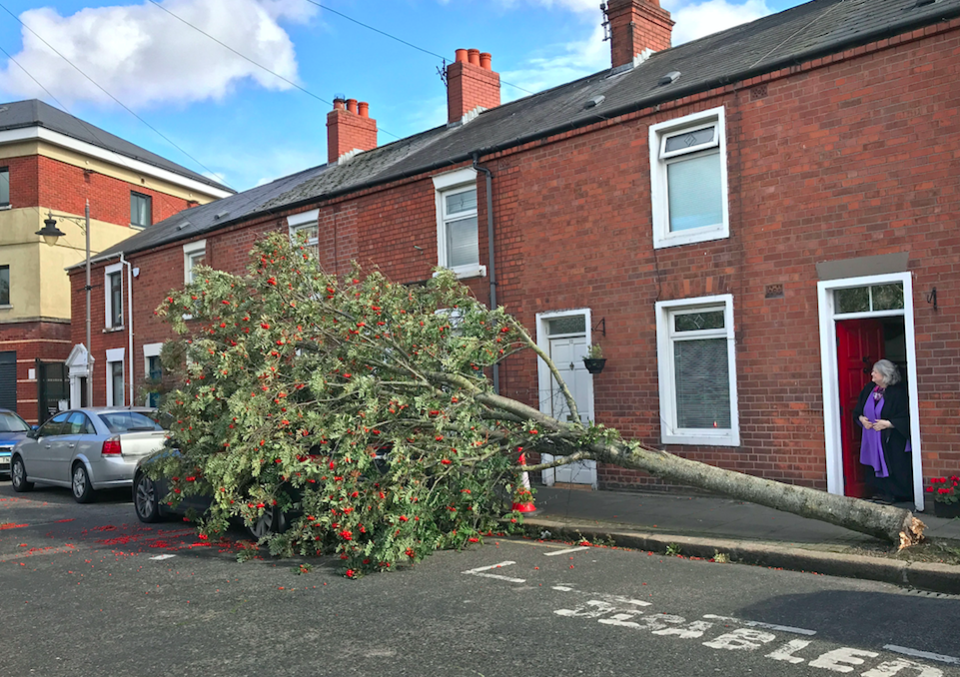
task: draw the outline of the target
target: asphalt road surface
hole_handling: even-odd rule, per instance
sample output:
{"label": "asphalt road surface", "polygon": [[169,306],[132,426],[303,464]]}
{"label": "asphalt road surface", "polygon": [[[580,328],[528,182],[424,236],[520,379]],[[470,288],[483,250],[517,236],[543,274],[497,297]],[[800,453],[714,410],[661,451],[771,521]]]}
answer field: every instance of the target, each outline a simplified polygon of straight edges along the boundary
{"label": "asphalt road surface", "polygon": [[75,505],[67,490],[39,487],[30,494],[15,494],[7,481],[0,482],[0,628],[4,650],[0,660],[1,677],[381,676],[506,677],[633,675],[653,676],[742,675],[797,677],[837,674],[916,677],[960,676],[960,599],[924,595],[883,584],[730,564],[718,564],[642,552],[517,539],[488,539],[485,545],[462,553],[441,552],[414,567],[350,581],[337,574],[337,560],[313,560],[310,573],[297,574],[299,560],[257,559],[241,564],[235,559],[239,544],[205,544],[182,522],[140,525],[126,492],[105,494],[93,505]]}

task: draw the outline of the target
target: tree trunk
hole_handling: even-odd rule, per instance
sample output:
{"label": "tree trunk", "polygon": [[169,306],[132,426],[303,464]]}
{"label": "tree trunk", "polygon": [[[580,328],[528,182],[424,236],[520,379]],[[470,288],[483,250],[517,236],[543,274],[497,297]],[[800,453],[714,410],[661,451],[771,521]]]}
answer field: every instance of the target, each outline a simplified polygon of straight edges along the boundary
{"label": "tree trunk", "polygon": [[663,451],[640,448],[634,449],[622,443],[592,446],[590,456],[597,460],[622,467],[642,470],[666,480],[700,488],[742,500],[809,518],[827,522],[855,531],[871,535],[897,545],[899,550],[922,541],[925,525],[909,511],[891,506],[883,506],[859,499],[831,494],[822,491],[760,478],[686,459]]}

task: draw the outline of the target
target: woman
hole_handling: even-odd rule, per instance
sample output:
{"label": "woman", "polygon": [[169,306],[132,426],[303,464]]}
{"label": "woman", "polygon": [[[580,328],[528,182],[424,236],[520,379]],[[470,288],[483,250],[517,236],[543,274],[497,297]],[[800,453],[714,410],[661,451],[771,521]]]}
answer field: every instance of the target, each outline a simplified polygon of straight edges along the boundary
{"label": "woman", "polygon": [[863,429],[860,462],[867,466],[868,483],[874,491],[874,500],[880,503],[889,504],[898,501],[908,501],[913,499],[913,480],[911,452],[908,396],[896,366],[889,360],[883,359],[875,363],[871,375],[872,382],[867,384],[860,394],[857,408],[853,414]]}

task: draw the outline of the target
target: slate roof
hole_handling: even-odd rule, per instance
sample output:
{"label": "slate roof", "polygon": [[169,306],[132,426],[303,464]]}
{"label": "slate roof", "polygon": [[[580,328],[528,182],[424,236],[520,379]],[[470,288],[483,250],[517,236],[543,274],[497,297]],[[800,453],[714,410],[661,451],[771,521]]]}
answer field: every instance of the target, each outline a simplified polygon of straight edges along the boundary
{"label": "slate roof", "polygon": [[[122,252],[133,253],[217,229],[261,213],[307,205],[334,196],[463,162],[477,152],[483,155],[630,112],[748,78],[960,16],[960,0],[818,0],[657,53],[635,68],[610,69],[483,112],[467,125],[435,128],[361,154],[342,164],[317,167],[180,214],[160,222],[102,253],[97,259],[112,258]],[[660,78],[675,70],[682,75],[669,85],[658,85]],[[598,96],[604,97],[601,104],[586,109],[586,102]],[[226,210],[230,215],[214,220],[214,213]],[[176,228],[185,217],[191,224],[185,229]]]}
{"label": "slate roof", "polygon": [[0,131],[5,131],[39,126],[89,144],[151,165],[224,191],[235,193],[232,189],[105,131],[41,101],[37,99],[0,104]]}

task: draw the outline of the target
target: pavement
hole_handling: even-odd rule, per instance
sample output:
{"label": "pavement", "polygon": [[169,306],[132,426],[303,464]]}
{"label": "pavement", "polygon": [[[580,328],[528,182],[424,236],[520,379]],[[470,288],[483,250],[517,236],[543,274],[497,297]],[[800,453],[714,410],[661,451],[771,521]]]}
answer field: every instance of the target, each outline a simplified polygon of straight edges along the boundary
{"label": "pavement", "polygon": [[[524,519],[528,533],[544,538],[580,539],[659,552],[678,551],[684,556],[710,558],[721,552],[735,562],[882,581],[943,594],[960,595],[960,566],[936,561],[917,561],[909,549],[896,555],[878,539],[833,525],[726,497],[657,492],[640,493],[539,486],[535,488],[537,511]],[[915,514],[927,525],[926,538],[960,556],[960,519],[945,519],[934,517],[931,511]],[[913,504],[897,504],[912,511]]]}

